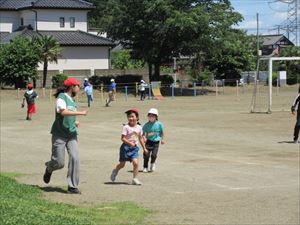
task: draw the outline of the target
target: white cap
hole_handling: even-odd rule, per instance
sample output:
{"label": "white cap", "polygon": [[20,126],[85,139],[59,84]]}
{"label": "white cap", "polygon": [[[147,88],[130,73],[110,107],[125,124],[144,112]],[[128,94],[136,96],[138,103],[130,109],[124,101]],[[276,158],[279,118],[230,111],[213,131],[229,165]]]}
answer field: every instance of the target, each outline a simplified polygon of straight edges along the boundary
{"label": "white cap", "polygon": [[88,78],[83,79],[86,81],[88,81]]}
{"label": "white cap", "polygon": [[143,80],[141,80],[141,83],[145,83],[145,81]]}
{"label": "white cap", "polygon": [[111,82],[114,82],[115,80],[113,78],[109,81]]}
{"label": "white cap", "polygon": [[158,116],[159,114],[158,115],[158,110],[155,108],[151,108],[148,112],[148,114],[153,114]]}

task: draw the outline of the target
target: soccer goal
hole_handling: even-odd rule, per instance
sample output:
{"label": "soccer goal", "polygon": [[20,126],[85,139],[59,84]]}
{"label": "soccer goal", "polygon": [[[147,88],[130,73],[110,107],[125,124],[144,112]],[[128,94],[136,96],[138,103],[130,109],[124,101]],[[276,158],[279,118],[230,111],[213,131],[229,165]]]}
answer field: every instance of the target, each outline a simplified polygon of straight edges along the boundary
{"label": "soccer goal", "polygon": [[285,61],[300,60],[300,57],[268,57],[264,58],[261,58],[258,60],[263,61],[267,61],[268,63],[268,72],[267,79],[263,80],[260,80],[260,72],[256,73],[254,84],[254,88],[253,93],[251,105],[251,113],[272,113],[272,79],[273,65],[273,61]]}

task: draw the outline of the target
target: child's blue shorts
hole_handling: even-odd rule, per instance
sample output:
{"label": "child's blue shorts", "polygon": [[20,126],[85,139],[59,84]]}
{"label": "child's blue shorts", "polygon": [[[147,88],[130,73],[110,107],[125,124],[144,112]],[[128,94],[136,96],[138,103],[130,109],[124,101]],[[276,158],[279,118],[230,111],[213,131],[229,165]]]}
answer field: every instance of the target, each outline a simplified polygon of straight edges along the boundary
{"label": "child's blue shorts", "polygon": [[126,161],[130,161],[130,162],[134,159],[138,158],[139,154],[138,156],[139,147],[135,146],[136,147],[130,147],[126,144],[122,144],[120,148],[120,152],[119,159],[120,162]]}

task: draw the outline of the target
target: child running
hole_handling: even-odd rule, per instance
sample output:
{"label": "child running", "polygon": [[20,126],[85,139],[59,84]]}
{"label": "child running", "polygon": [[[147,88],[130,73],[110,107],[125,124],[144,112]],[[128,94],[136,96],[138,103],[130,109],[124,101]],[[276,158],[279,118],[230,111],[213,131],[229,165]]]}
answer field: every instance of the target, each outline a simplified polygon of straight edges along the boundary
{"label": "child running", "polygon": [[[150,172],[154,172],[156,169],[156,164],[155,164],[157,157],[159,146],[160,141],[162,143],[160,144],[165,144],[165,136],[162,123],[158,120],[158,110],[154,108],[151,108],[148,112],[148,117],[149,121],[143,126],[143,134],[146,139],[146,146],[147,152],[144,152],[144,167],[143,172],[145,173]],[[148,164],[150,156],[151,154],[151,163],[150,170],[148,170]]]}
{"label": "child running", "polygon": [[37,93],[33,90],[33,86],[32,84],[28,84],[27,87],[28,91],[27,89],[25,93],[24,94],[23,100],[21,106],[23,109],[25,105],[25,103],[24,105],[26,99],[27,107],[27,115],[26,120],[32,120],[32,114],[36,113],[35,98],[39,98],[38,97]]}
{"label": "child running", "polygon": [[50,181],[52,173],[57,170],[64,168],[65,158],[65,148],[68,152],[69,158],[67,178],[68,186],[68,192],[74,194],[81,194],[78,188],[79,182],[79,156],[78,152],[77,129],[79,126],[79,121],[76,120],[76,116],[87,116],[87,110],[81,111],[77,111],[76,103],[73,98],[77,95],[79,91],[79,87],[80,83],[76,79],[72,78],[68,78],[68,79],[64,81],[64,88],[60,88],[54,96],[56,97],[56,113],[55,120],[52,126],[51,132],[52,136],[52,146],[51,157],[50,161],[45,163],[46,167],[45,172],[43,178],[44,182],[48,184]]}
{"label": "child running", "polygon": [[114,182],[119,171],[120,170],[125,166],[126,161],[129,161],[133,163],[133,177],[132,184],[135,185],[141,185],[141,182],[137,179],[138,173],[138,153],[139,149],[138,144],[139,141],[141,145],[145,154],[146,150],[145,145],[142,134],[142,128],[139,124],[138,126],[139,114],[137,108],[133,108],[125,112],[127,114],[128,124],[124,125],[123,127],[121,139],[123,143],[120,148],[119,164],[117,165],[115,169],[113,169],[111,176],[111,181]]}

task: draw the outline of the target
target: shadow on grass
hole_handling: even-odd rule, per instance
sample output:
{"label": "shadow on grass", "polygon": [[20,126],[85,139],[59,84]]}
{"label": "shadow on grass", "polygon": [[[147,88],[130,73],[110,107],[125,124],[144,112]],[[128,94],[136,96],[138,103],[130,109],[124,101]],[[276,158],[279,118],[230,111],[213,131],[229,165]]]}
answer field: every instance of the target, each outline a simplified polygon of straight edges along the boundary
{"label": "shadow on grass", "polygon": [[130,185],[130,183],[126,182],[106,182],[103,184],[108,185]]}
{"label": "shadow on grass", "polygon": [[45,192],[55,192],[67,194],[68,192],[68,191],[62,188],[58,187],[37,187],[40,189]]}

